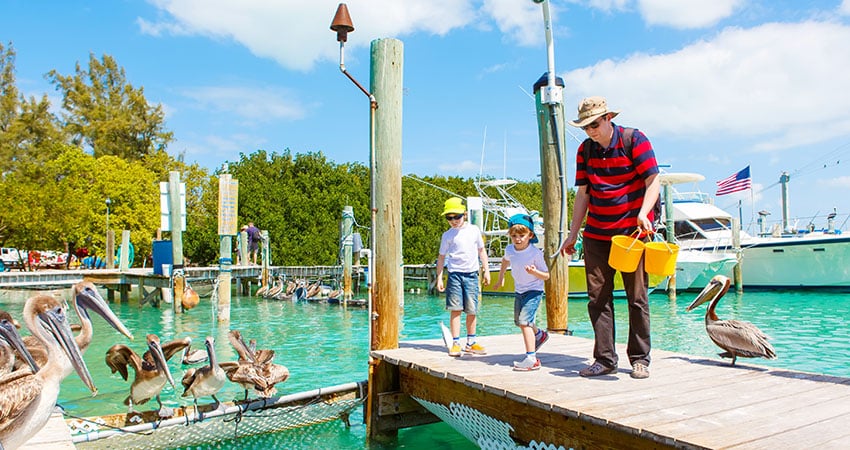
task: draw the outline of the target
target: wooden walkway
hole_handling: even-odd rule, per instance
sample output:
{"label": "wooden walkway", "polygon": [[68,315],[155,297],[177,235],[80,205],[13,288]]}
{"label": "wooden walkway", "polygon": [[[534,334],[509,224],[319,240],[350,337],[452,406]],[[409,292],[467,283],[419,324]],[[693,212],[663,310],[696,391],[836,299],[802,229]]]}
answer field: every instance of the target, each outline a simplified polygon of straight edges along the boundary
{"label": "wooden walkway", "polygon": [[593,340],[553,334],[538,354],[543,368],[534,372],[514,372],[511,364],[525,355],[519,333],[507,336],[487,336],[478,338],[490,353],[480,356],[464,355],[460,358],[449,357],[441,340],[402,342],[399,349],[373,352],[373,356],[397,369],[399,392],[446,406],[452,403],[463,404],[513,427],[512,437],[522,443],[535,441],[575,448],[731,448],[754,449],[799,448],[850,448],[850,379],[757,366],[758,360],[739,359],[733,368],[728,360],[710,359],[657,350],[652,351],[651,378],[643,380],[632,380],[624,346],[617,346],[621,359],[619,373],[595,378],[581,378],[577,372],[591,361]]}

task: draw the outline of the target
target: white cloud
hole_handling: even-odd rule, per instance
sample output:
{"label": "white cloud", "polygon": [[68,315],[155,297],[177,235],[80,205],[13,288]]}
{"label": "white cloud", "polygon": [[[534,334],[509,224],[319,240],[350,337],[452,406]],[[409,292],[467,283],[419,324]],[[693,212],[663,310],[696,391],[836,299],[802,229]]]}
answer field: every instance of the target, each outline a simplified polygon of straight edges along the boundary
{"label": "white cloud", "polygon": [[651,25],[663,25],[683,29],[708,27],[731,15],[743,2],[742,0],[638,0],[638,8],[647,23]]}
{"label": "white cloud", "polygon": [[306,108],[296,100],[292,99],[289,93],[277,88],[250,88],[230,86],[212,86],[187,89],[182,91],[183,95],[194,100],[204,109],[230,113],[253,122],[265,122],[279,119],[294,120],[304,117]]}
{"label": "white cloud", "polygon": [[850,0],[842,0],[841,4],[839,7],[839,12],[842,14],[846,15],[850,15]]}
{"label": "white cloud", "polygon": [[[541,6],[529,0],[485,0],[481,10],[496,20],[498,28],[503,34],[510,36],[513,41],[520,45],[529,46],[544,42],[545,34],[542,26],[543,16]],[[554,23],[556,17],[554,5],[550,5],[550,14]]]}
{"label": "white cloud", "polygon": [[463,160],[463,161],[452,163],[444,163],[439,165],[438,169],[440,173],[453,174],[460,174],[477,173],[480,169],[480,162],[469,160]]}
{"label": "white cloud", "polygon": [[750,138],[754,150],[768,151],[815,143],[850,134],[850,120],[846,113],[846,105],[850,104],[850,77],[844,76],[850,69],[850,54],[846,50],[846,42],[850,41],[850,27],[835,23],[810,21],[796,24],[770,23],[750,29],[728,28],[710,40],[693,43],[673,53],[656,55],[636,54],[620,61],[604,60],[592,66],[572,71],[562,75],[569,90],[566,97],[575,96],[566,104],[575,105],[580,97],[604,92],[612,108],[621,109],[628,114],[628,122],[653,130],[653,134],[701,139],[720,133],[727,137]]}
{"label": "white cloud", "polygon": [[850,189],[850,176],[842,176],[820,181],[819,184],[832,188]]}
{"label": "white cloud", "polygon": [[[259,0],[244,0],[237,2],[226,0],[149,0],[170,17],[153,20],[141,18],[137,21],[142,31],[154,35],[165,33],[203,35],[223,39],[230,39],[243,45],[257,56],[271,58],[284,67],[297,70],[309,70],[317,61],[338,59],[338,46],[334,34],[329,28],[338,4],[339,0],[281,0],[274,2]],[[355,30],[349,37],[347,47],[366,46],[375,38],[398,36],[419,32],[443,35],[474,20],[475,14],[470,0],[350,0],[346,2]]]}

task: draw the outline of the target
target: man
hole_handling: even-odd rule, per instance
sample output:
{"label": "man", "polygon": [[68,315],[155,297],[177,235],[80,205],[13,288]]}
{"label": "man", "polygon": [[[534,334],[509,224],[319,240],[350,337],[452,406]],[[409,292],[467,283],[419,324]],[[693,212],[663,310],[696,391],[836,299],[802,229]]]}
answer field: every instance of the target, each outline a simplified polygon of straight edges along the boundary
{"label": "man", "polygon": [[259,243],[262,239],[262,237],[259,229],[255,226],[253,222],[249,222],[246,231],[248,239],[248,253],[251,255],[252,263],[257,266],[257,258]]}
{"label": "man", "polygon": [[[586,215],[587,219],[583,235],[583,245],[589,301],[588,310],[595,336],[594,363],[578,373],[585,377],[605,375],[617,372],[618,360],[615,345],[615,326],[613,302],[614,279],[616,272],[607,262],[613,235],[629,235],[639,231],[643,238],[652,231],[652,211],[658,197],[660,188],[659,172],[652,145],[641,131],[618,126],[611,121],[620,111],[609,111],[604,97],[589,97],[579,102],[578,119],[569,123],[585,131],[589,137],[579,147],[577,155],[576,184],[577,188],[569,234],[560,249],[561,253],[574,254],[579,231]],[[629,308],[629,331],[627,351],[632,370],[630,377],[640,379],[649,377],[650,349],[650,329],[647,278],[642,257],[636,271],[622,274]]]}

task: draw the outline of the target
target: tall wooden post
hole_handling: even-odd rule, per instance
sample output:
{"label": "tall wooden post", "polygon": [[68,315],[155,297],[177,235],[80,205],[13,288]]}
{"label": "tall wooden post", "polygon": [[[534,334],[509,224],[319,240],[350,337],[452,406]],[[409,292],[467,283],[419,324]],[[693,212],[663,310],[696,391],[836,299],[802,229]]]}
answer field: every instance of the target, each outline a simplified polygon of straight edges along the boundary
{"label": "tall wooden post", "polygon": [[229,322],[230,318],[231,288],[232,280],[231,266],[232,262],[232,241],[231,236],[237,233],[238,225],[237,221],[238,201],[238,180],[233,180],[230,174],[224,173],[219,176],[219,194],[218,211],[219,215],[218,232],[220,239],[220,255],[219,262],[217,312],[218,322],[222,323]]}
{"label": "tall wooden post", "polygon": [[371,79],[372,92],[377,102],[372,126],[375,134],[373,153],[373,172],[374,220],[372,232],[375,272],[373,276],[374,284],[374,311],[377,316],[373,323],[372,350],[392,349],[398,347],[398,331],[399,303],[403,295],[401,247],[401,192],[403,43],[396,39],[387,38],[371,41]]}
{"label": "tall wooden post", "polygon": [[353,249],[353,226],[354,218],[352,206],[345,206],[342,213],[341,232],[341,236],[343,275],[343,298],[345,302],[352,299],[352,271]]}
{"label": "tall wooden post", "polygon": [[110,229],[111,230],[107,230],[106,243],[105,258],[105,267],[110,270],[114,268],[115,240],[115,235],[114,231]]}
{"label": "tall wooden post", "polygon": [[[665,209],[665,225],[667,232],[666,240],[670,243],[675,243],[675,235],[673,211],[672,189],[671,184],[664,183],[662,192]],[[677,297],[676,276],[676,272],[675,269],[673,273],[668,279],[667,293],[669,300],[675,301]]]}
{"label": "tall wooden post", "polygon": [[558,77],[554,86],[548,86],[548,74],[544,74],[534,85],[540,147],[541,177],[543,195],[544,239],[544,253],[549,266],[550,278],[545,284],[547,327],[550,331],[566,333],[568,326],[569,258],[557,256],[560,244],[566,236],[569,219],[566,206],[568,193],[566,189],[567,168],[570,160],[566,157],[564,135],[564,110],[561,102],[563,81]]}
{"label": "tall wooden post", "polygon": [[130,251],[129,253],[130,239],[130,230],[122,230],[122,240],[120,248],[121,250],[119,261],[119,271],[123,272],[128,270],[130,263],[129,259]]}
{"label": "tall wooden post", "polygon": [[[374,350],[393,349],[398,347],[400,302],[403,298],[403,271],[401,253],[401,193],[403,45],[401,41],[390,38],[373,40],[371,46],[371,78],[372,93],[370,129],[372,134],[371,144],[371,188],[372,226],[370,238],[374,272],[370,272],[373,282],[370,349]],[[379,397],[381,393],[395,391],[399,385],[396,373],[387,364],[375,359],[370,367],[369,395],[366,411],[368,434],[370,438],[382,440],[397,435],[397,430],[382,430],[376,425],[379,420]]]}
{"label": "tall wooden post", "polygon": [[[176,171],[169,171],[168,195],[169,211],[169,222],[172,244],[172,255],[173,259],[172,274],[177,270],[183,269],[182,228],[182,204],[180,196],[180,173]],[[171,279],[175,281],[173,308],[175,313],[182,313],[182,297],[185,280],[185,276],[175,280],[173,275]]]}

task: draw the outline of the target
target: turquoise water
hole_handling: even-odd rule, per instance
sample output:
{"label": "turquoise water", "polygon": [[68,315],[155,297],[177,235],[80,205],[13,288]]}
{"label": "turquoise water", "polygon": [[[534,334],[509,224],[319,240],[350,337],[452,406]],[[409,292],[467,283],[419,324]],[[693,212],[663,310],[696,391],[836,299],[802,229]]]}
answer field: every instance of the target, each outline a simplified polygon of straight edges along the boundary
{"label": "turquoise water", "polygon": [[[116,343],[124,343],[141,353],[144,349],[144,334],[156,333],[165,341],[190,335],[198,347],[208,334],[216,338],[216,354],[221,361],[235,360],[236,356],[226,337],[230,328],[240,330],[246,338],[256,338],[259,348],[273,348],[276,352],[275,361],[289,367],[291,378],[277,388],[281,395],[367,379],[366,351],[367,347],[366,310],[319,303],[277,301],[248,297],[233,297],[230,327],[217,324],[209,299],[203,299],[199,307],[180,315],[174,315],[169,308],[138,307],[134,300],[131,304],[112,305],[116,313],[134,334],[137,340],[131,342],[95,317],[95,341],[84,356],[100,393],[93,398],[76,375],[69,376],[62,385],[59,403],[73,416],[87,416],[127,411],[123,401],[129,391],[129,384],[110,372],[103,359],[107,348]],[[850,294],[795,291],[727,293],[716,312],[723,319],[733,318],[752,322],[771,336],[779,358],[775,360],[742,360],[748,363],[850,377],[850,367],[845,356],[850,346],[850,330],[844,322],[850,314]],[[684,293],[673,303],[663,294],[651,295],[652,336],[654,348],[716,359],[719,349],[708,339],[704,329],[704,306],[689,314],[683,310],[697,294]],[[348,429],[339,421],[303,429],[238,440],[239,448],[334,448],[353,449],[365,447],[365,427],[359,407]],[[437,339],[441,336],[437,322],[448,320],[441,297],[406,293],[399,340]],[[398,441],[372,448],[409,448],[470,449],[476,447],[445,424],[439,423],[400,431]],[[478,335],[515,334],[512,297],[485,297],[479,319]],[[569,302],[569,327],[576,336],[592,338],[584,300],[574,299]],[[183,370],[176,356],[170,363],[179,391],[166,386],[161,397],[168,406],[191,405],[191,400],[180,399],[179,381]],[[19,317],[27,292],[0,292],[0,307]],[[627,331],[625,300],[616,300],[618,342],[625,342]],[[218,397],[221,401],[242,398],[244,394],[241,387],[228,383]],[[231,448],[235,443],[225,441],[205,448]],[[545,308],[541,308],[538,323],[545,323]],[[154,400],[140,408],[156,408]]]}

